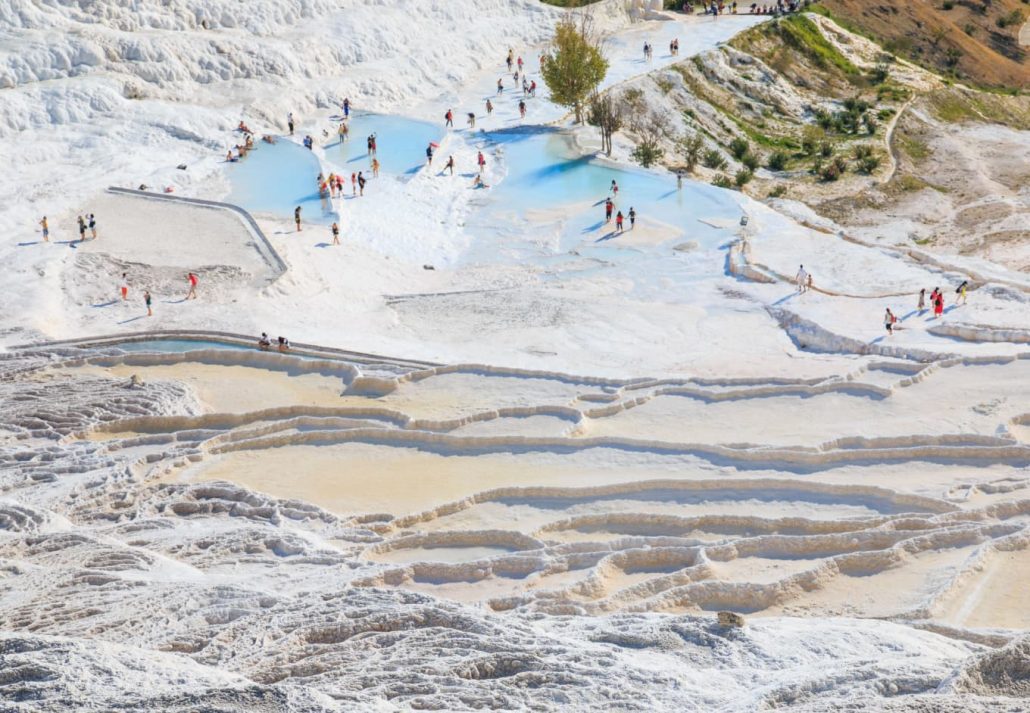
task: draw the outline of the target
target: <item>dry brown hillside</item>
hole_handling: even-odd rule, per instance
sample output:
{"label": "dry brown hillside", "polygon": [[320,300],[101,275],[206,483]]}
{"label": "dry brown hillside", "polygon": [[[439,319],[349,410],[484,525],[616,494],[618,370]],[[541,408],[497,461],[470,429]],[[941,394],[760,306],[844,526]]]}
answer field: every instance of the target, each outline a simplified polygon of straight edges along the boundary
{"label": "dry brown hillside", "polygon": [[831,15],[842,25],[876,40],[894,53],[937,71],[982,86],[1030,89],[1030,47],[1021,46],[1018,39],[1020,29],[1030,12],[1030,5],[1018,0],[823,0],[811,9]]}

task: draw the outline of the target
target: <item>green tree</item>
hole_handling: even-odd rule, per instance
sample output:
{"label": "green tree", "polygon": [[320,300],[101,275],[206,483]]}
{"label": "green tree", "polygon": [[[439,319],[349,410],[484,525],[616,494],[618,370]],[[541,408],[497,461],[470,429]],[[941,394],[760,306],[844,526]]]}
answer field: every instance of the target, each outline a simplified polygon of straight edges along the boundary
{"label": "green tree", "polygon": [[582,123],[585,103],[605,77],[609,65],[590,29],[588,18],[584,15],[578,23],[573,17],[567,16],[557,24],[549,53],[541,68],[541,75],[551,94],[551,101],[574,110],[577,123]]}
{"label": "green tree", "polygon": [[591,98],[587,115],[587,121],[590,125],[598,127],[601,135],[602,149],[609,157],[612,152],[612,135],[622,127],[623,121],[623,111],[621,102],[614,99],[608,92],[604,94],[594,94]]}
{"label": "green tree", "polygon": [[703,148],[703,141],[699,133],[695,133],[692,137],[681,142],[680,149],[686,162],[687,171],[693,173],[699,161],[700,161]]}
{"label": "green tree", "polygon": [[665,115],[658,114],[635,120],[633,129],[639,139],[631,155],[636,160],[644,167],[649,167],[660,161],[664,154],[661,143],[668,133],[668,121]]}

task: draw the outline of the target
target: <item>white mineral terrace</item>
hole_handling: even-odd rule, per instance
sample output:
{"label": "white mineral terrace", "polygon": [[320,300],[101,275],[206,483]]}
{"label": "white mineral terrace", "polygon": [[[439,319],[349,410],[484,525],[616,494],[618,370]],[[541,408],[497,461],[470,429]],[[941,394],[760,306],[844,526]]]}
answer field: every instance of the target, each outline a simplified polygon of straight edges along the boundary
{"label": "white mineral terrace", "polygon": [[[301,711],[492,710],[651,711],[1025,711],[1030,694],[1030,278],[987,261],[864,242],[784,200],[766,206],[738,193],[612,160],[583,157],[595,130],[575,127],[542,87],[522,122],[513,93],[494,95],[508,45],[526,58],[530,78],[560,11],[530,0],[156,2],[0,5],[0,140],[19,147],[0,183],[5,289],[0,296],[0,711]],[[594,11],[611,63],[607,88],[712,49],[765,17],[662,19],[633,3],[605,0]],[[369,170],[366,157],[331,134],[344,95],[382,132],[384,167],[362,195],[334,198],[321,213],[310,170]],[[632,232],[616,235],[598,213],[612,175],[641,218]],[[239,120],[280,138],[240,164],[222,164]],[[460,164],[455,176],[421,167],[427,131]],[[948,301],[940,319],[915,309],[918,289],[942,286]],[[297,232],[283,192],[299,175],[306,215]],[[464,115],[490,95],[498,106],[474,131],[464,129]],[[80,243],[74,217],[96,212],[100,235]],[[813,273],[815,289],[799,295],[792,282],[800,262]],[[261,332],[294,340],[289,351],[258,349]],[[472,189],[470,170],[482,149],[488,188]],[[166,197],[254,203],[244,211]],[[883,333],[886,306],[903,318],[894,335]],[[106,190],[146,184],[166,198]],[[720,625],[718,611],[744,615],[744,628]],[[186,271],[199,273],[198,299],[187,299]],[[453,106],[460,126],[445,132],[439,119]],[[343,245],[331,245],[330,220],[340,220]],[[283,136],[289,111],[297,113],[297,136]],[[956,304],[960,281],[969,280],[968,304]],[[644,40],[657,46],[653,62],[640,58]],[[33,229],[49,214],[50,242]],[[315,136],[312,152],[288,143]]]}

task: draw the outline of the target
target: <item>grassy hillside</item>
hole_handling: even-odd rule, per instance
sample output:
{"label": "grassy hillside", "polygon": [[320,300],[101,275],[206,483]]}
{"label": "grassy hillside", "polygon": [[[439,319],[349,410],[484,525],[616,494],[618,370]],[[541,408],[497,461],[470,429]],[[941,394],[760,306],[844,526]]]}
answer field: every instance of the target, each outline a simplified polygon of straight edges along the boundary
{"label": "grassy hillside", "polygon": [[1030,48],[1020,46],[1018,39],[1020,28],[1030,14],[1030,7],[1025,0],[911,0],[899,3],[862,0],[821,0],[812,10],[830,16],[842,26],[873,39],[895,54],[918,63],[932,70],[980,86],[1030,90]]}

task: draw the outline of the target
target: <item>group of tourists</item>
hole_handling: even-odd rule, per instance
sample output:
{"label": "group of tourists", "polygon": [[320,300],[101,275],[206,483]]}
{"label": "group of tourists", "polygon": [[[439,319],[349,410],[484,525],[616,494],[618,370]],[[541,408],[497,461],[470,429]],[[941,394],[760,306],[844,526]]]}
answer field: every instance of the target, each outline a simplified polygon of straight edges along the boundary
{"label": "group of tourists", "polygon": [[[272,346],[272,341],[266,332],[263,331],[257,343],[259,349],[263,351],[269,351]],[[277,336],[277,347],[279,352],[288,352],[291,347],[289,340],[283,336]]]}
{"label": "group of tourists", "polygon": [[[697,12],[707,15],[711,15],[715,18],[722,14],[738,14],[738,3],[735,1],[728,3],[718,0],[702,0],[696,4],[690,0],[686,0],[682,6],[682,12],[690,14]],[[801,7],[801,0],[778,0],[773,4],[766,4],[750,3],[749,14],[770,15],[778,16],[784,14],[797,12]]]}
{"label": "group of tourists", "polygon": [[[515,57],[514,51],[509,47],[506,59],[506,64],[509,72],[513,72],[512,76],[516,92],[521,86],[522,96],[518,102],[520,117],[525,119],[527,112],[526,98],[536,98],[537,82],[529,79],[524,69],[524,62],[521,56]],[[496,96],[503,95],[505,88],[503,77],[499,77],[496,84]],[[486,98],[485,107],[488,116],[492,114],[494,107],[490,98]],[[475,127],[475,117],[473,113],[468,113],[469,120],[468,124],[471,129]],[[447,126],[452,126],[451,119],[451,110],[447,112]],[[546,55],[540,57],[540,65],[543,66],[546,59]]]}
{"label": "group of tourists", "polygon": [[[187,273],[186,279],[188,284],[188,291],[182,301],[197,299],[197,287],[199,283],[199,276],[195,273],[191,271]],[[123,272],[119,283],[118,292],[122,302],[129,302],[130,284],[129,278],[127,272]],[[149,289],[142,289],[142,297],[147,313],[148,318],[153,316],[153,298]]]}
{"label": "group of tourists", "polygon": [[[932,311],[931,319],[938,319],[943,316],[945,305],[944,293],[940,287],[935,287],[928,296],[925,288],[921,289],[918,296],[917,311],[920,315],[924,314],[928,309]],[[887,334],[892,335],[901,321],[888,307],[884,316],[884,323]],[[955,306],[967,304],[968,280],[964,280],[956,289]]]}
{"label": "group of tourists", "polygon": [[626,218],[628,218],[631,230],[635,227],[636,213],[635,209],[631,206],[625,216],[621,210],[616,211],[615,204],[615,200],[618,196],[619,188],[616,180],[613,179],[610,186],[608,197],[604,200],[605,218],[605,224],[611,224],[614,212],[614,217],[617,234],[624,232],[624,226]]}

